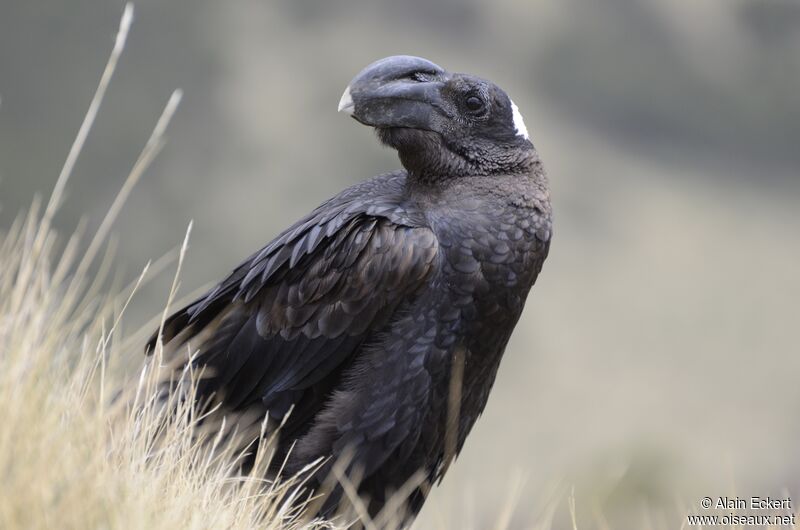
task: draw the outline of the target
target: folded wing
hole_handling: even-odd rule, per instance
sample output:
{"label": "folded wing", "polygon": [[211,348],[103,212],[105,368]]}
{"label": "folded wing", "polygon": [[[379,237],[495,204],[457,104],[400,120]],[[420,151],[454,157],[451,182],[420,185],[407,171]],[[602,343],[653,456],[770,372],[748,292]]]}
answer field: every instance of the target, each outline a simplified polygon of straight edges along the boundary
{"label": "folded wing", "polygon": [[[316,413],[346,365],[373,334],[380,332],[403,303],[412,300],[432,273],[438,249],[437,239],[428,228],[408,226],[395,222],[375,211],[361,211],[346,204],[336,208],[322,207],[284,233],[257,254],[248,259],[208,294],[172,315],[164,327],[162,341],[174,351],[198,351],[194,362],[205,371],[198,389],[201,398],[209,398],[231,409],[243,409],[257,402],[277,418],[281,417],[293,406],[292,422],[297,425]],[[154,335],[147,346],[151,352],[157,339]],[[176,348],[187,343],[189,348]]]}

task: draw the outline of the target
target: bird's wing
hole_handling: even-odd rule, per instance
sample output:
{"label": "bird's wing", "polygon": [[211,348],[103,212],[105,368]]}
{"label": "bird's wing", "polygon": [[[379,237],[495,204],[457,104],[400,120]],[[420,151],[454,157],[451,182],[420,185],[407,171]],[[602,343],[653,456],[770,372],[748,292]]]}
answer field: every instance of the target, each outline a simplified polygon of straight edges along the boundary
{"label": "bird's wing", "polygon": [[[323,205],[245,262],[208,294],[170,317],[164,328],[163,341],[187,342],[198,350],[197,364],[211,369],[200,385],[201,395],[214,395],[231,408],[242,407],[259,400],[270,409],[271,414],[282,414],[304,391],[336,371],[345,360],[353,354],[370,334],[379,331],[399,305],[412,298],[432,271],[438,248],[437,238],[429,228],[408,226],[391,221],[377,210],[344,206]],[[153,336],[149,348],[156,344]]]}

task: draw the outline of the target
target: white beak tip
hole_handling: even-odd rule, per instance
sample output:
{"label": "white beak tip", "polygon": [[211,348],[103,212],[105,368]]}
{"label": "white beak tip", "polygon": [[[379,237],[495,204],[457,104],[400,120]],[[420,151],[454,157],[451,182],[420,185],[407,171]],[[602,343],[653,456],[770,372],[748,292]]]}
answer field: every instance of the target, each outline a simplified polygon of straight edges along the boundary
{"label": "white beak tip", "polygon": [[349,85],[345,90],[339,102],[338,107],[338,112],[343,112],[349,115],[352,115],[354,110],[354,104],[351,96],[350,89]]}

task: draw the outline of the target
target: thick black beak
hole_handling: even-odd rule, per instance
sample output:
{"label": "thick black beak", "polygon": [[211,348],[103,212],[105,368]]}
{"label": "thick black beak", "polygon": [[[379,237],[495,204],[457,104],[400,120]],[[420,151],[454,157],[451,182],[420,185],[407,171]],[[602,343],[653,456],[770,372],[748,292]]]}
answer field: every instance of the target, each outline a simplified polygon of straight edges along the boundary
{"label": "thick black beak", "polygon": [[349,114],[363,124],[375,127],[400,127],[433,130],[435,120],[437,115],[443,112],[441,105],[441,88],[448,74],[439,66],[425,59],[411,56],[393,56],[379,60],[365,68],[354,78],[346,89],[340,101],[338,110]]}

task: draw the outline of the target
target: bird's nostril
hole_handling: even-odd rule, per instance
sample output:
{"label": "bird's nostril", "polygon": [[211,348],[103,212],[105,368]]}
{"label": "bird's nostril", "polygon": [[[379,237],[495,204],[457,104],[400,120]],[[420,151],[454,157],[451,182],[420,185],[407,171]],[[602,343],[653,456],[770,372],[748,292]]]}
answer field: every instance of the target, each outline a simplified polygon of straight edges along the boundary
{"label": "bird's nostril", "polygon": [[436,73],[429,71],[415,71],[408,76],[408,78],[414,81],[419,82],[428,82],[434,79]]}

